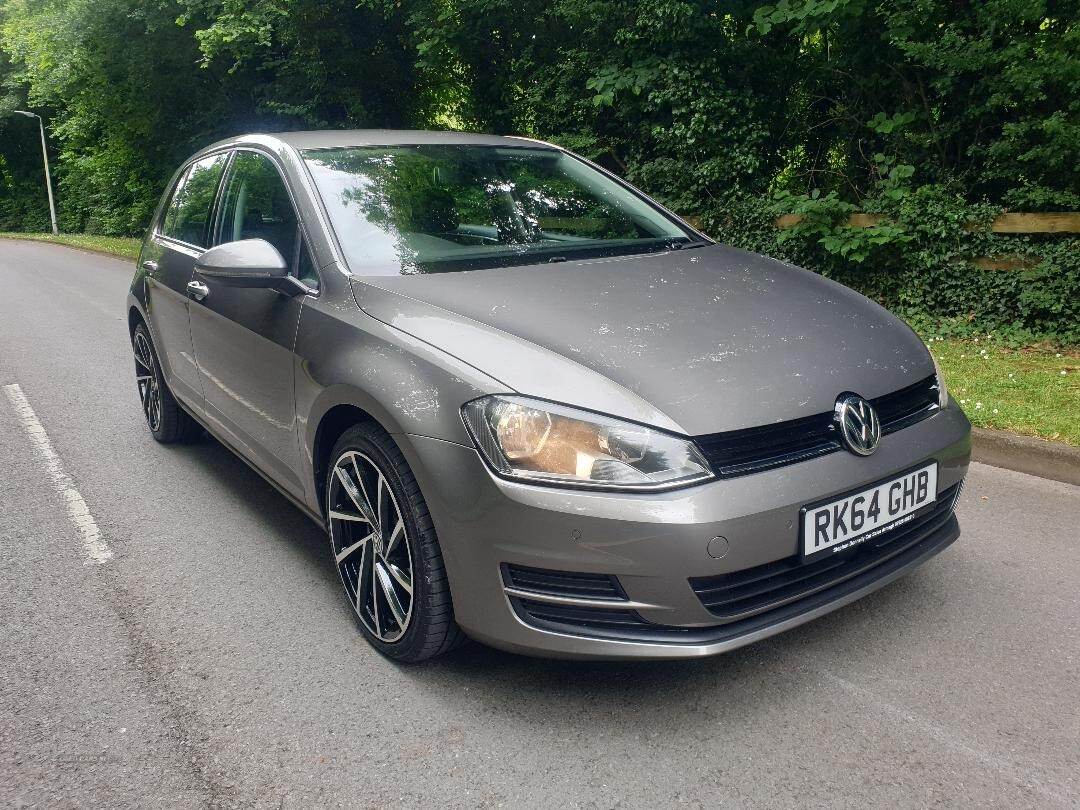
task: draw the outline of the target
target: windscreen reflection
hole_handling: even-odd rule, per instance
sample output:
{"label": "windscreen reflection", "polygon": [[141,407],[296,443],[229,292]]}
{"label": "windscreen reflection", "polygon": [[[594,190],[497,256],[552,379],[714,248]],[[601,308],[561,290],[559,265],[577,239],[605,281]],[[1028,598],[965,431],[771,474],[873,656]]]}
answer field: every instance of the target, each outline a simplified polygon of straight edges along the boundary
{"label": "windscreen reflection", "polygon": [[553,149],[455,145],[420,145],[416,146],[360,147],[308,150],[303,154],[327,209],[351,271],[364,275],[416,274],[529,264],[668,249],[695,241],[683,229],[648,203],[576,158]]}

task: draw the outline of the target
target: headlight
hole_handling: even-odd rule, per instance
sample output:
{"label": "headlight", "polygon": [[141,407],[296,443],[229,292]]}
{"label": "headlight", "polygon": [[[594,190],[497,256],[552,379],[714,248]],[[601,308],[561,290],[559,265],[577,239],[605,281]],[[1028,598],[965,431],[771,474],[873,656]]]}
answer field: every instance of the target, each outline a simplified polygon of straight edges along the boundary
{"label": "headlight", "polygon": [[505,477],[536,483],[608,489],[666,489],[712,478],[712,472],[692,441],[618,419],[524,397],[505,395],[484,397],[468,403],[462,409],[463,418],[479,450],[496,472]]}
{"label": "headlight", "polygon": [[935,369],[936,383],[938,391],[938,404],[940,408],[945,408],[948,404],[949,395],[947,389],[944,377],[937,360],[931,353],[931,357]]}

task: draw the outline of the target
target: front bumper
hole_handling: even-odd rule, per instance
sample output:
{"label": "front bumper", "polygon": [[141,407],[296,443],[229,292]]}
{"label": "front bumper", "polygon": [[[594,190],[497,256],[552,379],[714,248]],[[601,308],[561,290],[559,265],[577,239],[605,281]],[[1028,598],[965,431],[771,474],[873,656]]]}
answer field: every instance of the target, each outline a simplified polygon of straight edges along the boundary
{"label": "front bumper", "polygon": [[[948,407],[915,425],[884,437],[875,455],[863,458],[842,452],[772,470],[665,493],[636,494],[575,491],[513,483],[492,477],[475,450],[454,443],[416,436],[397,437],[429,503],[453,591],[456,621],[470,636],[497,647],[521,653],[574,658],[690,658],[724,652],[790,628],[849,603],[895,579],[943,549],[960,534],[955,517],[945,513],[914,544],[877,565],[791,601],[738,617],[718,617],[705,607],[689,580],[740,571],[797,556],[799,510],[803,505],[847,492],[929,460],[938,461],[938,494],[952,490],[966,475],[970,452],[970,424],[953,401]],[[505,565],[615,576],[622,593],[606,606],[630,611],[645,627],[601,632],[536,621],[522,606],[522,595],[506,577]],[[590,607],[586,600],[548,595],[547,601],[569,607]]]}

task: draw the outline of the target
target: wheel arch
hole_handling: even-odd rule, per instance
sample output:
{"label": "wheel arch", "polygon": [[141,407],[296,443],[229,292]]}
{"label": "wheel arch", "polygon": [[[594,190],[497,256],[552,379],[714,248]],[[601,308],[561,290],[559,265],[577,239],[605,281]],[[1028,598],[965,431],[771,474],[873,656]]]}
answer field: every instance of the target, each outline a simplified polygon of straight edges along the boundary
{"label": "wheel arch", "polygon": [[388,434],[406,457],[411,466],[413,461],[407,448],[400,440],[400,435],[405,432],[392,411],[383,406],[379,401],[358,388],[346,385],[338,385],[324,389],[309,412],[304,454],[311,466],[309,479],[314,487],[312,494],[317,501],[319,514],[324,515],[326,469],[331,451],[342,434],[353,425],[370,422],[375,424]]}
{"label": "wheel arch", "polygon": [[146,324],[146,320],[139,308],[131,303],[128,310],[128,319],[129,337],[133,338],[135,330],[139,324]]}
{"label": "wheel arch", "polygon": [[381,425],[369,412],[352,402],[342,402],[330,407],[322,415],[315,428],[311,453],[315,492],[319,505],[319,510],[325,519],[324,504],[326,492],[327,472],[331,453],[340,438],[347,430],[355,425],[370,422]]}

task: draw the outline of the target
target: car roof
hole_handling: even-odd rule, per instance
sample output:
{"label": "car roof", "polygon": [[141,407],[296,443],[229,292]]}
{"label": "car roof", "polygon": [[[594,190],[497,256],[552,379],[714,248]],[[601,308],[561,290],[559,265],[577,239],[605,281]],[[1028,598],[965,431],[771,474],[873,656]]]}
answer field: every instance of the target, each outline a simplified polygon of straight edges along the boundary
{"label": "car roof", "polygon": [[542,142],[520,137],[444,131],[354,129],[350,130],[322,130],[261,133],[231,138],[220,144],[240,145],[245,142],[264,143],[269,140],[275,140],[299,150],[357,146],[382,146],[428,144],[482,145],[489,146],[522,146],[527,145],[556,148]]}

